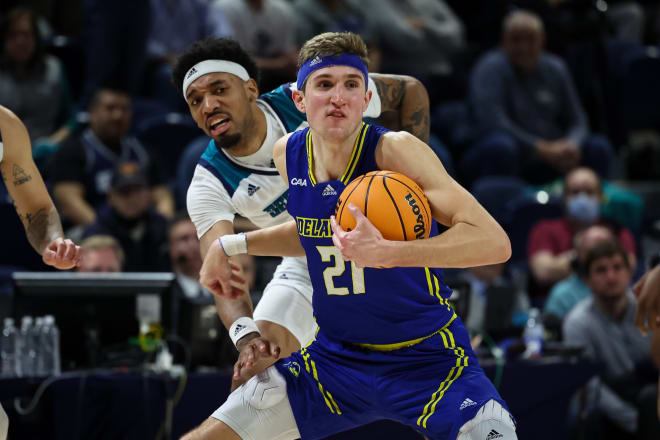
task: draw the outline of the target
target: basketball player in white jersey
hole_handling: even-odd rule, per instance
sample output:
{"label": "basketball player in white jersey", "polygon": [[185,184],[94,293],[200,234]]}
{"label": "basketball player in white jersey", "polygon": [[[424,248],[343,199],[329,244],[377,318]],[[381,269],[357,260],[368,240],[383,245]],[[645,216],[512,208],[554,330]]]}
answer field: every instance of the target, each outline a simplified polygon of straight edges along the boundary
{"label": "basketball player in white jersey", "polygon": [[[285,134],[307,126],[305,115],[297,110],[291,98],[295,84],[285,84],[270,92],[260,95],[257,83],[259,72],[254,62],[238,43],[230,39],[206,39],[191,46],[178,59],[173,72],[173,82],[181,91],[197,124],[211,139],[196,168],[187,196],[187,209],[197,229],[203,258],[213,242],[224,236],[233,236],[235,214],[239,214],[261,228],[283,223],[290,220],[286,207],[288,186],[282,181],[272,161],[272,153],[274,142]],[[304,257],[283,259],[253,313],[249,295],[238,295],[244,288],[240,281],[235,281],[236,294],[234,298],[216,297],[217,310],[239,352],[248,343],[258,350],[270,351],[273,363],[279,355],[287,356],[312,338],[316,327],[312,312],[312,288]],[[379,117],[382,112],[393,112],[398,129],[407,130],[427,142],[429,134],[429,100],[424,86],[412,77],[374,74],[370,76],[369,86],[374,98],[364,117]]]}
{"label": "basketball player in white jersey", "polygon": [[[59,269],[70,269],[79,264],[82,254],[79,247],[70,240],[64,238],[60,219],[32,157],[31,146],[27,130],[19,118],[8,109],[0,105],[0,134],[2,138],[0,145],[0,173],[15,206],[16,211],[24,226],[28,240],[32,246],[42,257],[44,263]],[[0,440],[7,439],[8,419],[0,404]],[[8,248],[2,252],[12,252]]]}

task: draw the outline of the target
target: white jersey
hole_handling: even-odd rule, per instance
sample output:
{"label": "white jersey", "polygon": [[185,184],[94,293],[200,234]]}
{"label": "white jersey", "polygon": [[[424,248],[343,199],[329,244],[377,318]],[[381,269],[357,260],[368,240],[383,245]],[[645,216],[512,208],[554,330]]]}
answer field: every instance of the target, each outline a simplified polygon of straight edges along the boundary
{"label": "white jersey", "polygon": [[212,140],[196,167],[187,195],[187,209],[196,227],[199,238],[203,235],[216,223],[223,220],[233,221],[235,214],[239,214],[261,228],[283,223],[291,219],[286,209],[288,187],[279,174],[272,161],[272,154],[275,141],[288,132],[268,104],[260,100],[256,103],[265,113],[267,125],[267,135],[261,148],[253,155],[237,158],[227,153],[222,149],[214,146]]}

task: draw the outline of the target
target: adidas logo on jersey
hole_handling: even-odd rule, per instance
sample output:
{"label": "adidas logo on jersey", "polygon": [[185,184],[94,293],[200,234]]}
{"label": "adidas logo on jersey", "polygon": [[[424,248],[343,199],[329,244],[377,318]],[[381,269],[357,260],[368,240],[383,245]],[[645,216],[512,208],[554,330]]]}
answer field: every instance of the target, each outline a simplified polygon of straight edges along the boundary
{"label": "adidas logo on jersey", "polygon": [[317,56],[310,62],[310,66],[313,66],[322,62],[321,58],[318,56]]}
{"label": "adidas logo on jersey", "polygon": [[242,330],[247,327],[241,324],[237,324],[234,330],[234,336],[238,335],[240,332]]}
{"label": "adidas logo on jersey", "polygon": [[487,436],[485,440],[492,440],[498,438],[503,438],[504,436],[498,432],[496,430],[492,429]]}
{"label": "adidas logo on jersey", "polygon": [[476,402],[475,402],[469,398],[466,398],[462,403],[460,406],[459,410],[462,410],[470,406],[476,405]]}
{"label": "adidas logo on jersey", "polygon": [[248,184],[248,195],[251,196],[257,191],[261,188],[252,184]]}
{"label": "adidas logo on jersey", "polygon": [[329,184],[323,189],[322,196],[326,196],[337,195],[337,193],[335,189]]}

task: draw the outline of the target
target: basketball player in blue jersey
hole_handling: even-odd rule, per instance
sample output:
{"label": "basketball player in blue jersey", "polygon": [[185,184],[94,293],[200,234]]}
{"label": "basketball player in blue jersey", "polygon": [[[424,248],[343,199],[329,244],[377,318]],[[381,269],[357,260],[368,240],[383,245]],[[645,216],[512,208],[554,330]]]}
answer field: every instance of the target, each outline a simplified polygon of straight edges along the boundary
{"label": "basketball player in blue jersey", "polygon": [[[391,419],[412,427],[432,439],[487,440],[516,438],[514,423],[497,391],[483,373],[470,346],[467,331],[448,303],[450,289],[442,282],[442,272],[434,267],[463,267],[500,263],[510,258],[510,242],[502,229],[465,189],[452,180],[428,146],[412,135],[362,123],[362,114],[373,95],[367,90],[366,46],[356,34],[332,32],[314,37],[301,48],[297,89],[292,95],[298,109],[305,112],[311,127],[291,134],[275,143],[274,162],[290,187],[287,209],[296,221],[240,235],[226,235],[211,245],[201,271],[201,282],[218,295],[233,295],[232,271],[227,257],[248,251],[252,255],[306,255],[313,288],[313,309],[319,327],[314,341],[247,381],[230,395],[226,403],[187,438],[210,439],[317,439],[380,419]],[[448,227],[444,233],[425,240],[388,242],[354,206],[350,208],[358,223],[352,232],[341,231],[332,217],[339,195],[352,178],[378,168],[406,173],[420,185],[429,201],[434,219]],[[236,368],[241,373],[243,355],[261,358],[261,352],[249,343],[243,349]]]}
{"label": "basketball player in blue jersey", "polygon": [[[187,207],[200,239],[203,257],[211,244],[221,236],[234,233],[234,214],[240,214],[259,228],[291,221],[286,209],[288,185],[282,180],[272,162],[274,142],[284,135],[306,125],[305,114],[297,109],[291,97],[293,87],[289,83],[260,96],[257,84],[259,73],[253,61],[234,39],[211,39],[196,42],[181,55],[173,71],[174,84],[181,90],[196,123],[211,139],[197,166],[188,192]],[[305,258],[284,258],[253,314],[249,295],[234,298],[216,297],[218,313],[238,348],[262,334],[274,361],[280,347],[282,355],[288,355],[313,338],[315,327],[312,311],[312,289]],[[364,116],[378,117],[383,112],[398,114],[399,125],[424,140],[429,136],[429,118],[428,97],[422,84],[410,77],[374,74],[368,82],[374,98]]]}

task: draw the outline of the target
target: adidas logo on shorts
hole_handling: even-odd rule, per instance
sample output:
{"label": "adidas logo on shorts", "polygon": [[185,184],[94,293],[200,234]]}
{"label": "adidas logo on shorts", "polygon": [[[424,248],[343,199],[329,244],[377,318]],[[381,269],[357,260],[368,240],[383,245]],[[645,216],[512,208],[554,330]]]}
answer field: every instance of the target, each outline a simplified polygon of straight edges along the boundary
{"label": "adidas logo on shorts", "polygon": [[248,184],[248,194],[249,196],[253,196],[253,195],[256,191],[260,189],[260,187],[252,184]]}
{"label": "adidas logo on shorts", "polygon": [[470,406],[476,405],[476,402],[475,402],[469,398],[466,398],[461,404],[459,410],[462,410]]}
{"label": "adidas logo on shorts", "polygon": [[492,429],[487,436],[485,440],[492,440],[498,438],[503,438],[503,435],[496,431],[497,430]]}
{"label": "adidas logo on shorts", "polygon": [[337,193],[335,189],[329,184],[323,189],[322,196],[326,196],[337,195]]}

